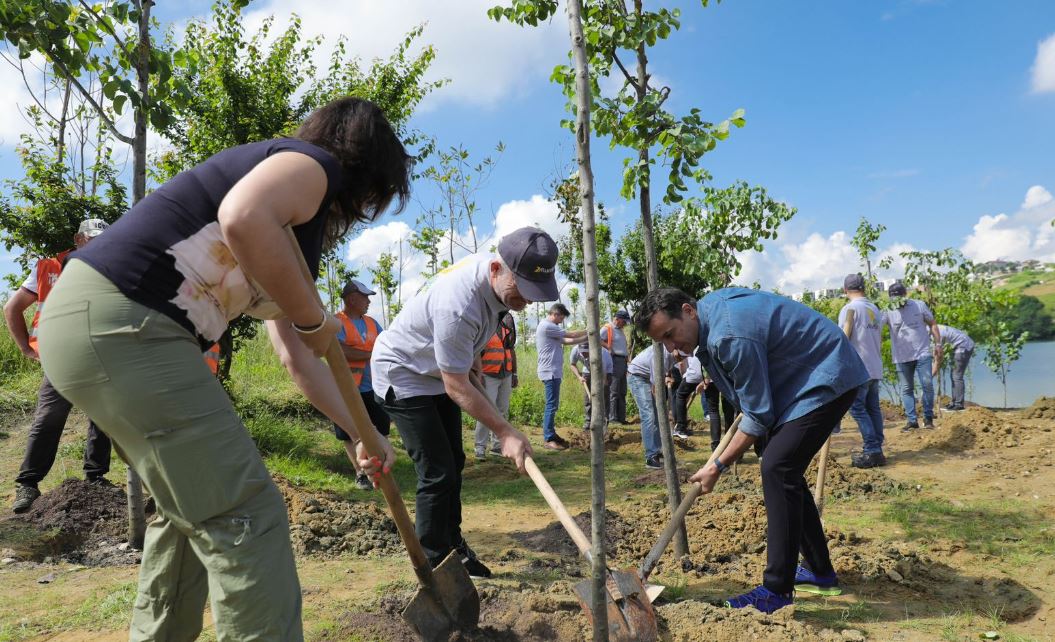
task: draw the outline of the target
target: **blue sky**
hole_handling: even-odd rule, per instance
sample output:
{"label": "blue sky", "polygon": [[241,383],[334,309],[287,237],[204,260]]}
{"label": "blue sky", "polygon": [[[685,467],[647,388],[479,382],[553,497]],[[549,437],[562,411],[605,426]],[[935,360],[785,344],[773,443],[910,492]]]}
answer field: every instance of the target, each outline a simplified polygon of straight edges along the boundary
{"label": "blue sky", "polygon": [[[847,242],[861,216],[888,226],[879,250],[958,248],[978,260],[1038,258],[1055,262],[1055,237],[1043,223],[1055,215],[1055,4],[1049,0],[981,1],[902,0],[785,2],[774,0],[731,0],[703,9],[698,2],[681,2],[683,28],[651,53],[650,68],[672,90],[669,107],[678,114],[697,106],[708,119],[721,120],[742,106],[748,123],[704,159],[718,187],[743,178],[798,208],[798,213],[763,255],[744,256],[744,281],[790,290],[833,285],[857,267]],[[461,144],[480,157],[501,140],[507,147],[488,185],[477,197],[485,212],[498,212],[498,232],[532,219],[558,232],[551,205],[544,202],[545,185],[574,155],[573,139],[557,124],[564,114],[564,97],[547,79],[553,66],[566,60],[567,42],[565,17],[534,31],[487,22],[482,11],[496,1],[356,0],[337,4],[315,0],[259,0],[250,5],[247,24],[251,30],[263,15],[275,14],[281,23],[292,10],[303,16],[306,34],[347,35],[351,49],[369,57],[391,51],[400,35],[419,22],[428,21],[423,40],[437,46],[436,73],[452,80],[423,106],[412,123],[447,146]],[[435,198],[428,185],[418,185],[416,204],[398,218],[386,218],[349,244],[349,258],[362,268],[412,224],[418,212]],[[594,141],[597,193],[610,209],[617,229],[630,225],[638,206],[618,198],[623,151],[608,152],[606,141]],[[208,11],[206,2],[161,5],[162,22],[183,21]],[[8,133],[0,150],[0,176],[18,173]],[[484,220],[480,233],[492,233],[492,222]],[[8,91],[8,107],[20,101]]]}

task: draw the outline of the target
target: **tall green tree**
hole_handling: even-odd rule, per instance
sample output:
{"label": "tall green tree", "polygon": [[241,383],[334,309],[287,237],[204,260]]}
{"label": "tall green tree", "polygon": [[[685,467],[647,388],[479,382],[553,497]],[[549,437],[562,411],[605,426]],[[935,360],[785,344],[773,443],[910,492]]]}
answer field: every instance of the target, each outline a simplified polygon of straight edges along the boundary
{"label": "tall green tree", "polygon": [[872,225],[865,217],[861,217],[854,236],[851,240],[851,245],[856,249],[863,265],[866,269],[866,292],[867,296],[874,299],[876,295],[875,279],[872,268],[871,257],[876,250],[876,244],[882,232],[886,230],[886,226],[881,224]]}
{"label": "tall green tree", "polygon": [[[711,176],[701,165],[702,157],[728,136],[730,127],[744,126],[743,110],[737,110],[727,119],[716,124],[703,118],[701,110],[694,108],[679,116],[665,108],[671,88],[654,86],[649,68],[648,52],[680,27],[680,10],[663,8],[646,11],[643,0],[588,0],[582,4],[582,21],[589,74],[586,86],[576,85],[576,72],[568,65],[556,67],[551,78],[562,86],[573,115],[580,107],[570,102],[588,86],[589,92],[580,103],[590,105],[590,121],[596,134],[609,139],[611,148],[622,147],[631,153],[624,159],[621,195],[628,200],[637,197],[642,224],[641,229],[649,290],[660,286],[659,265],[652,216],[653,169],[666,167],[666,188],[661,201],[668,205],[683,203],[690,185],[702,186]],[[671,511],[680,503],[680,485],[677,478],[675,453],[669,427],[662,379],[653,382]],[[505,19],[532,26],[556,13],[557,0],[516,0],[507,6],[495,6],[488,13],[495,20]],[[622,79],[615,95],[602,95],[600,81],[613,74]],[[689,551],[684,527],[675,539],[675,553],[682,556]],[[662,370],[662,349],[655,350],[653,367]],[[623,57],[633,61],[633,73],[623,61]],[[694,208],[690,200],[685,209]],[[704,8],[709,0],[700,0]]]}
{"label": "tall green tree", "polygon": [[[253,35],[246,35],[242,13],[246,2],[219,0],[208,18],[189,22],[179,44],[171,37],[175,78],[189,90],[189,96],[174,113],[163,132],[173,146],[156,158],[155,177],[162,182],[227,148],[251,142],[290,135],[311,111],[335,98],[351,94],[377,102],[408,147],[423,145],[422,153],[431,149],[428,139],[408,126],[409,118],[422,99],[446,81],[429,81],[424,78],[436,55],[433,47],[426,45],[416,55],[410,52],[421,36],[423,27],[412,28],[389,56],[366,63],[348,52],[348,42],[342,38],[335,43],[326,68],[321,70],[314,63],[315,53],[325,44],[321,37],[305,37],[300,18],[294,14],[285,30],[277,31],[271,15]],[[234,321],[222,339],[221,379],[227,379],[233,353],[255,335],[259,325],[247,316]],[[351,273],[334,247],[322,260],[322,288],[331,298]]]}

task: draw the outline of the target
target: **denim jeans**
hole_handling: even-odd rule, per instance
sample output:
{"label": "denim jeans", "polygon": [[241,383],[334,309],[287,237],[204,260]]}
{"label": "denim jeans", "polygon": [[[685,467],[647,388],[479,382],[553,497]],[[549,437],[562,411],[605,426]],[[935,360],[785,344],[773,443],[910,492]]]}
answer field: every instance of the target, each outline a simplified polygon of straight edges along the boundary
{"label": "denim jeans", "polygon": [[934,416],[934,397],[933,380],[931,375],[932,357],[928,356],[918,360],[905,362],[896,364],[903,407],[909,422],[918,422],[915,400],[914,376],[918,376],[922,391],[922,407],[925,421],[932,421]]}
{"label": "denim jeans", "polygon": [[868,454],[881,454],[884,437],[883,418],[879,401],[879,379],[873,379],[858,388],[856,395],[850,409],[850,414],[858,424],[863,443],[863,453]]}
{"label": "denim jeans", "polygon": [[544,441],[551,441],[556,437],[555,422],[559,402],[562,379],[558,378],[543,381],[544,387],[545,402],[543,424],[543,437]]}
{"label": "denim jeans", "polygon": [[952,366],[950,369],[951,385],[951,403],[956,406],[963,407],[964,403],[965,392],[964,375],[973,354],[973,349],[971,350],[956,350],[953,355]]}
{"label": "denim jeans", "polygon": [[640,417],[642,442],[645,452],[646,459],[653,457],[661,452],[660,436],[658,430],[658,418],[652,392],[651,383],[646,379],[637,375],[629,375],[628,380],[629,386],[638,408]]}

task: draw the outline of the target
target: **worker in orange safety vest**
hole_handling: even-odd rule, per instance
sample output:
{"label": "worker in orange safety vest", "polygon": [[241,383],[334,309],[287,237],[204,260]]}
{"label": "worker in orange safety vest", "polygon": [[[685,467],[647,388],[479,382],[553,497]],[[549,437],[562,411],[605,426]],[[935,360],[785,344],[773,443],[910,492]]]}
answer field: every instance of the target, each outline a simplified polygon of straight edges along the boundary
{"label": "worker in orange safety vest", "polygon": [[[16,479],[16,497],[11,509],[18,514],[27,511],[40,495],[38,485],[48,473],[55,461],[62,432],[73,405],[55,390],[48,378],[43,376],[39,390],[36,409],[29,430],[25,456]],[[64,268],[66,256],[73,250],[68,250],[53,257],[40,260],[20,288],[13,293],[4,307],[4,316],[14,342],[27,358],[38,362],[37,327],[45,301]],[[84,453],[84,470],[86,479],[91,483],[108,484],[105,475],[110,469],[111,441],[90,419]],[[89,219],[81,222],[74,238],[75,247],[80,248],[107,229],[109,225],[101,219]],[[37,306],[31,325],[27,327],[24,313],[34,302]]]}
{"label": "worker in orange safety vest", "polygon": [[[516,353],[515,348],[517,338],[514,317],[507,311],[500,319],[497,330],[480,354],[481,372],[485,396],[492,401],[503,417],[507,417],[512,389],[518,386]],[[489,441],[491,453],[501,456],[501,449],[498,439],[491,430],[477,421],[474,435],[476,459],[486,459]]]}
{"label": "worker in orange safety vest", "polygon": [[[360,393],[367,412],[375,428],[383,435],[389,436],[391,419],[375,397],[370,376],[370,357],[377,337],[382,331],[380,324],[374,319],[366,314],[370,303],[369,297],[376,293],[360,281],[352,279],[344,286],[341,295],[345,307],[335,315],[343,326],[337,336]],[[373,490],[373,485],[368,476],[357,468],[356,483],[361,490]],[[339,426],[334,425],[335,437],[346,442],[350,438]]]}

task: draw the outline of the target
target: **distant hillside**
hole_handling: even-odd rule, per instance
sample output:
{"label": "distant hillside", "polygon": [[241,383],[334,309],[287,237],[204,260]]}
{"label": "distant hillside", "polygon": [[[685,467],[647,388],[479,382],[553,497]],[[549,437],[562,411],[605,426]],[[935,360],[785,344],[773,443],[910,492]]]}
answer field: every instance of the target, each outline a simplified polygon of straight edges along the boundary
{"label": "distant hillside", "polygon": [[993,276],[994,282],[997,286],[1003,289],[1010,289],[1038,298],[1044,305],[1046,310],[1055,315],[1055,264],[1044,264],[1038,269],[1030,269]]}

